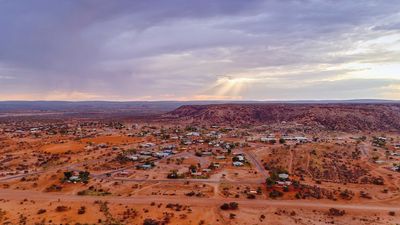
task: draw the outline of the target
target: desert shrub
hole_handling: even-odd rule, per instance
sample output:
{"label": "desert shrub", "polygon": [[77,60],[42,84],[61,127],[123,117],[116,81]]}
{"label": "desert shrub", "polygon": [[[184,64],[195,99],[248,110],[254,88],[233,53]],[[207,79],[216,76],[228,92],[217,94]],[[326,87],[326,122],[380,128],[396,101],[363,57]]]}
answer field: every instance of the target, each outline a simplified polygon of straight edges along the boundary
{"label": "desert shrub", "polygon": [[343,199],[347,200],[351,200],[353,196],[353,193],[350,191],[346,189],[346,190],[340,192],[340,197]]}
{"label": "desert shrub", "polygon": [[78,210],[78,214],[81,214],[79,215],[84,214],[86,213],[86,207],[85,206],[81,206]]}
{"label": "desert shrub", "polygon": [[274,181],[273,179],[269,177],[269,178],[266,179],[266,183],[268,187],[272,187],[275,183],[275,179]]}
{"label": "desert shrub", "polygon": [[331,216],[342,216],[346,213],[345,212],[344,210],[340,210],[335,208],[330,208],[328,214]]}
{"label": "desert shrub", "polygon": [[62,186],[61,186],[54,184],[50,186],[45,189],[46,192],[48,192],[61,191],[62,190]]}
{"label": "desert shrub", "polygon": [[93,196],[102,196],[111,195],[111,192],[106,191],[102,189],[94,189],[88,188],[90,189],[79,191],[78,190],[77,195],[81,195],[82,196],[86,195]]}
{"label": "desert shrub", "polygon": [[57,206],[56,208],[56,212],[64,212],[68,210],[68,207],[66,206]]}
{"label": "desert shrub", "polygon": [[231,202],[230,201],[229,206],[231,210],[234,210],[238,209],[238,203],[236,202]]}
{"label": "desert shrub", "polygon": [[143,221],[143,225],[158,225],[161,223],[159,221],[152,219],[148,218]]}
{"label": "desert shrub", "polygon": [[375,177],[372,179],[372,183],[376,185],[384,185],[384,179],[381,177]]}
{"label": "desert shrub", "polygon": [[284,186],[283,189],[284,192],[289,192],[289,187],[288,186]]}
{"label": "desert shrub", "polygon": [[247,197],[249,199],[254,199],[257,197],[253,194],[248,194]]}
{"label": "desert shrub", "polygon": [[231,202],[229,203],[225,203],[220,206],[220,209],[225,210],[234,210],[238,209],[238,203],[236,202]]}
{"label": "desert shrub", "polygon": [[42,214],[46,212],[46,209],[39,209],[37,213],[38,214]]}
{"label": "desert shrub", "polygon": [[220,209],[225,210],[229,210],[230,208],[229,209],[229,204],[227,203],[225,203],[221,205],[220,208]]}
{"label": "desert shrub", "polygon": [[79,177],[82,182],[84,183],[88,183],[90,174],[88,171],[80,171],[79,173]]}
{"label": "desert shrub", "polygon": [[167,176],[168,179],[179,179],[184,178],[184,175],[182,174],[178,174],[177,170],[172,170]]}
{"label": "desert shrub", "polygon": [[269,197],[272,198],[276,198],[284,196],[283,195],[283,193],[279,191],[275,190],[274,189],[271,193],[270,191]]}

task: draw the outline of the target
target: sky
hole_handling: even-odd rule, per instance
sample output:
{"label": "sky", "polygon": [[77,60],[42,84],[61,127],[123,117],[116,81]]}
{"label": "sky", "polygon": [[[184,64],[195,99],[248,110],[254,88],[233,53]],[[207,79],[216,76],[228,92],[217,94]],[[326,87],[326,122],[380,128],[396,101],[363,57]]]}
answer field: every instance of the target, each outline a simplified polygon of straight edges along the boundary
{"label": "sky", "polygon": [[110,100],[123,101],[146,100],[318,100],[341,99],[400,99],[400,5],[398,0],[269,0],[265,1],[251,0],[41,0],[0,0],[0,100]]}

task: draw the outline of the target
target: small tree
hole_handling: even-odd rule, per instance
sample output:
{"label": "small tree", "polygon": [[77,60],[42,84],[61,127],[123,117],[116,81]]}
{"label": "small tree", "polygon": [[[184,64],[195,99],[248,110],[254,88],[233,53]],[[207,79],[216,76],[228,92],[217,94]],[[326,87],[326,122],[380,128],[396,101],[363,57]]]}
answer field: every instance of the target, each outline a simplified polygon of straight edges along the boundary
{"label": "small tree", "polygon": [[86,207],[84,206],[80,207],[78,210],[78,214],[81,214],[79,215],[84,214],[86,213]]}
{"label": "small tree", "polygon": [[160,223],[160,222],[153,219],[148,219],[150,218],[146,219],[145,219],[143,223],[143,225],[159,225]]}
{"label": "small tree", "polygon": [[82,182],[84,183],[88,183],[89,179],[89,175],[91,174],[87,171],[80,171],[79,173],[79,177]]}
{"label": "small tree", "polygon": [[238,203],[236,202],[231,202],[230,201],[229,206],[231,210],[234,210],[238,209]]}
{"label": "small tree", "polygon": [[74,174],[70,171],[66,171],[65,173],[64,171],[64,180],[69,180],[73,175]]}
{"label": "small tree", "polygon": [[221,205],[220,208],[220,209],[225,210],[229,210],[230,208],[228,203],[225,203]]}
{"label": "small tree", "polygon": [[177,170],[172,170],[167,176],[167,178],[171,179],[175,179],[179,178],[179,174],[178,174]]}
{"label": "small tree", "polygon": [[328,214],[331,216],[342,216],[346,213],[345,212],[344,210],[340,210],[335,208],[330,208]]}
{"label": "small tree", "polygon": [[283,193],[279,191],[275,190],[272,190],[274,191],[270,192],[269,196],[272,198],[282,197],[283,195]]}
{"label": "small tree", "polygon": [[190,165],[189,168],[189,172],[194,173],[198,170],[197,169],[196,165]]}
{"label": "small tree", "polygon": [[289,192],[289,187],[288,186],[284,186],[283,189],[284,192]]}
{"label": "small tree", "polygon": [[270,177],[269,176],[266,180],[266,184],[268,187],[272,187],[275,183],[275,180]]}

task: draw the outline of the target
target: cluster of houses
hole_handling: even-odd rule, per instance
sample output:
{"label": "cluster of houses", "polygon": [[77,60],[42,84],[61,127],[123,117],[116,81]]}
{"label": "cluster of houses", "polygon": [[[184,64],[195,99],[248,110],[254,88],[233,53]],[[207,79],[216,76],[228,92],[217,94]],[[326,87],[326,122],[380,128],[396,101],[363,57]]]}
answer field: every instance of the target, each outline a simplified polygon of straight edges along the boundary
{"label": "cluster of houses", "polygon": [[400,164],[395,166],[394,167],[393,165],[392,170],[396,172],[400,172]]}
{"label": "cluster of houses", "polygon": [[300,143],[304,143],[308,142],[308,139],[306,137],[300,136],[283,136],[280,138],[286,141],[295,141]]}
{"label": "cluster of houses", "polygon": [[244,154],[240,153],[237,153],[232,159],[233,162],[232,163],[233,166],[238,167],[244,166],[245,162],[246,162],[246,158],[245,158]]}
{"label": "cluster of houses", "polygon": [[139,153],[134,153],[126,155],[125,157],[132,161],[144,160],[153,159],[151,158],[160,159],[165,158],[178,153],[175,149],[176,149],[176,145],[169,145],[161,147],[161,150],[158,151],[151,149],[157,145],[153,143],[145,143],[140,145],[141,148],[144,148],[144,150],[137,152]]}
{"label": "cluster of houses", "polygon": [[283,173],[282,173],[278,174],[278,176],[279,180],[276,181],[276,185],[277,184],[281,186],[289,186],[293,183],[289,180],[289,174]]}
{"label": "cluster of houses", "polygon": [[[292,136],[284,135],[280,137],[279,140],[290,141],[294,141],[300,143],[305,143],[309,142],[308,138],[307,138],[303,136]],[[276,143],[278,139],[277,138],[275,135],[271,134],[265,137],[261,137],[259,140],[262,142],[269,143]],[[255,141],[258,139],[253,138],[249,138],[246,140],[251,141]]]}

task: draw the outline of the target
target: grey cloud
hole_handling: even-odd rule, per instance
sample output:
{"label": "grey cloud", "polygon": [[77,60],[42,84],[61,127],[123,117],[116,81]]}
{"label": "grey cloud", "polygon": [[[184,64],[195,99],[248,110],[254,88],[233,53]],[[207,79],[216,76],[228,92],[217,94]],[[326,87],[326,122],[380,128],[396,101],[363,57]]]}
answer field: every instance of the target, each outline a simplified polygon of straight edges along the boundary
{"label": "grey cloud", "polygon": [[307,82],[303,83],[291,83],[287,84],[283,83],[274,83],[253,85],[250,89],[246,90],[246,95],[252,98],[259,96],[260,92],[264,92],[264,96],[269,96],[265,99],[289,99],[293,100],[306,99],[346,99],[369,98],[380,98],[383,91],[388,89],[393,85],[400,85],[400,80],[380,79],[347,79],[347,80]]}
{"label": "grey cloud", "polygon": [[380,31],[384,30],[383,31],[387,30],[385,31],[396,31],[400,30],[400,22],[396,22],[398,23],[392,23],[388,24],[380,25],[373,27],[374,30]]}
{"label": "grey cloud", "polygon": [[[129,97],[152,95],[175,94],[179,96],[191,96],[214,85],[218,75],[227,75],[279,68],[284,68],[302,65],[314,66],[316,70],[308,75],[282,75],[281,79],[294,80],[321,80],[333,77],[337,74],[347,74],[345,70],[328,73],[318,67],[325,64],[338,65],[348,62],[398,62],[398,52],[385,49],[374,49],[373,53],[342,54],[355,47],[355,43],[378,37],[383,34],[380,30],[397,28],[395,24],[389,23],[385,18],[393,18],[400,10],[395,0],[383,1],[374,0],[360,1],[305,0],[291,1],[251,1],[233,0],[215,1],[211,0],[201,1],[180,0],[160,1],[96,0],[75,1],[29,0],[24,2],[4,0],[0,2],[0,64],[14,69],[12,74],[1,75],[15,78],[0,82],[1,93],[16,91],[23,93],[46,91],[78,91]],[[264,93],[248,95],[253,98],[262,98]]]}

